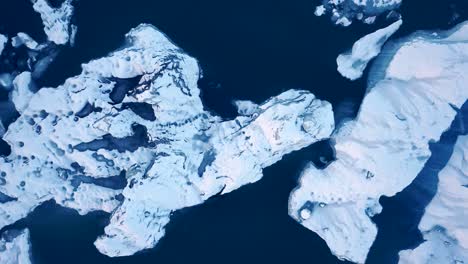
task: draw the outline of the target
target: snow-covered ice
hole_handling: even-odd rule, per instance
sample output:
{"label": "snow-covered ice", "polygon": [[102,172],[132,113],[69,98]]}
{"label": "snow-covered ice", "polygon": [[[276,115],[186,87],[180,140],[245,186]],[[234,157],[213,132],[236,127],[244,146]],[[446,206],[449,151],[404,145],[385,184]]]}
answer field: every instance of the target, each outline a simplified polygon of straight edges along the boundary
{"label": "snow-covered ice", "polygon": [[[459,32],[465,32],[468,24],[462,24],[452,32],[434,35],[423,33],[418,33],[401,42],[385,68],[380,70],[384,72],[383,76],[370,90],[364,99],[356,119],[345,124],[334,135],[336,154],[336,160],[322,171],[311,165],[303,171],[298,187],[291,194],[289,205],[289,214],[307,228],[315,232],[325,240],[331,250],[337,257],[363,264],[377,233],[377,229],[370,217],[381,212],[379,198],[383,195],[391,197],[411,183],[421,170],[430,156],[429,142],[438,141],[441,135],[450,125],[456,114],[455,108],[459,108],[468,99],[468,74],[468,36]],[[308,212],[302,212],[305,208]]]}
{"label": "snow-covered ice", "polygon": [[361,77],[369,61],[371,60],[379,54],[383,45],[399,28],[402,24],[402,20],[399,20],[382,29],[380,29],[359,39],[353,46],[351,51],[341,54],[337,58],[337,69],[341,75],[351,80],[355,80]]}
{"label": "snow-covered ice", "polygon": [[425,213],[420,223],[419,228],[423,234],[425,241],[414,250],[407,250],[400,252],[400,263],[405,264],[456,263],[468,263],[468,170],[468,136],[464,135],[459,137],[455,145],[453,154],[447,165],[439,174],[439,180],[437,192],[430,204],[426,208]]}
{"label": "snow-covered ice", "polygon": [[74,8],[72,4],[72,0],[65,0],[60,7],[56,8],[51,7],[46,0],[32,0],[34,10],[39,13],[43,22],[44,26],[44,30],[49,40],[59,45],[63,45],[69,42],[71,35],[75,29],[72,28],[70,24]]}
{"label": "snow-covered ice", "polygon": [[0,239],[0,263],[5,264],[31,264],[30,253],[29,234],[29,230],[25,229],[23,230],[9,230],[3,233]]}
{"label": "snow-covered ice", "polygon": [[[97,59],[83,65],[81,74],[66,80],[64,84],[56,88],[42,88],[31,97],[27,88],[32,83],[28,71],[16,77],[12,98],[21,115],[7,130],[4,139],[12,148],[11,156],[0,158],[0,192],[13,199],[0,205],[0,228],[21,219],[42,202],[53,199],[60,205],[76,209],[82,215],[95,209],[113,213],[104,235],[94,243],[101,252],[110,256],[125,256],[155,245],[161,237],[173,211],[201,203],[214,195],[227,193],[262,178],[262,169],[278,161],[286,154],[328,137],[334,129],[333,113],[330,103],[316,99],[309,91],[289,90],[260,104],[244,101],[235,102],[241,115],[234,120],[224,121],[204,110],[197,85],[200,73],[197,61],[183,52],[152,26],[143,24],[127,33],[125,46],[103,58]],[[114,179],[118,174],[128,182],[124,189],[99,184],[101,179]]]}

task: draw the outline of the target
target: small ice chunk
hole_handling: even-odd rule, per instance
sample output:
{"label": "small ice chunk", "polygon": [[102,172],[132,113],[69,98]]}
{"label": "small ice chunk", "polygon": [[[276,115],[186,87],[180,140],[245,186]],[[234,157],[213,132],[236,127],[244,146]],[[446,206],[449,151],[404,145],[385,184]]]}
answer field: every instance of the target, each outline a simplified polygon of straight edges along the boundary
{"label": "small ice chunk", "polygon": [[238,101],[234,101],[234,103],[237,108],[239,114],[244,116],[251,115],[259,111],[259,106],[251,101],[245,100],[236,100]]}
{"label": "small ice chunk", "polygon": [[53,8],[48,4],[47,0],[32,0],[34,10],[39,13],[42,19],[44,26],[44,30],[49,40],[59,45],[63,45],[67,43],[70,39],[70,34],[72,33],[70,27],[71,17],[73,13],[73,9],[72,0],[65,0],[59,8]]}
{"label": "small ice chunk", "polygon": [[4,35],[0,34],[0,55],[1,55],[4,49],[5,45],[8,41],[8,38]]}
{"label": "small ice chunk", "polygon": [[352,51],[339,55],[337,58],[337,62],[338,70],[341,75],[351,80],[355,80],[361,77],[369,61],[371,60],[379,54],[383,45],[399,28],[402,24],[402,20],[398,20],[387,27],[367,35],[357,41],[353,46]]}
{"label": "small ice chunk", "polygon": [[325,14],[326,10],[324,6],[322,5],[320,5],[316,7],[314,14],[317,16],[321,16]]}
{"label": "small ice chunk", "polygon": [[31,37],[28,34],[21,32],[16,36],[12,38],[12,46],[16,48],[20,47],[20,46],[24,45],[28,48],[32,50],[36,50],[38,48],[39,44]]}
{"label": "small ice chunk", "polygon": [[31,264],[30,253],[29,232],[28,228],[20,231],[18,230],[9,230],[4,232],[0,241],[0,263],[5,264]]}

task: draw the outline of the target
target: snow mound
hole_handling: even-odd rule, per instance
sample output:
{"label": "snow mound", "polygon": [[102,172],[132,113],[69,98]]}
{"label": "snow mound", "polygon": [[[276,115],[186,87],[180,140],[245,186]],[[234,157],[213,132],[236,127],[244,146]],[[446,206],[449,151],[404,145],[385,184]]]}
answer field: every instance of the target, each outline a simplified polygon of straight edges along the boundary
{"label": "snow mound", "polygon": [[325,240],[331,250],[337,257],[364,264],[368,252],[377,234],[377,229],[370,217],[381,212],[379,199],[382,195],[391,196],[402,190],[413,181],[430,156],[429,142],[438,141],[442,133],[448,129],[456,114],[455,108],[460,108],[468,97],[468,74],[468,37],[456,33],[468,26],[464,23],[447,37],[442,35],[416,34],[402,42],[389,62],[382,79],[375,84],[364,99],[357,118],[341,127],[334,137],[337,160],[323,170],[317,169],[311,165],[303,172],[297,189],[292,192],[289,203],[289,214],[307,228],[315,232]]}

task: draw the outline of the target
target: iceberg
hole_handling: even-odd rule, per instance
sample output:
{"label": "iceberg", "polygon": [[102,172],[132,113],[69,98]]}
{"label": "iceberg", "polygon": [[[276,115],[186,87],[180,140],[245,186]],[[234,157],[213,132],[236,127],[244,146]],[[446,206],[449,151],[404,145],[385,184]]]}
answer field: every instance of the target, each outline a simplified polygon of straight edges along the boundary
{"label": "iceberg", "polygon": [[402,24],[402,20],[399,20],[384,28],[360,38],[353,46],[351,51],[340,55],[337,58],[337,70],[342,76],[352,80],[360,79],[369,61],[376,57],[380,52],[383,45],[399,28]]}
{"label": "iceberg", "polygon": [[399,263],[405,264],[448,263],[468,263],[468,224],[466,220],[468,215],[468,136],[459,136],[453,153],[447,165],[439,174],[439,180],[437,192],[431,203],[427,206],[423,217],[419,225],[419,228],[423,234],[425,241],[415,249],[400,252],[400,259]]}
{"label": "iceberg", "polygon": [[380,213],[382,209],[379,203],[379,198],[384,195],[390,197],[401,191],[412,182],[421,170],[431,154],[429,147],[430,141],[438,141],[442,133],[449,128],[456,114],[456,109],[461,107],[468,97],[468,74],[468,35],[464,34],[468,29],[468,22],[447,33],[431,34],[421,32],[399,41],[393,54],[384,67],[382,76],[368,92],[363,101],[356,119],[344,124],[333,136],[337,159],[322,171],[310,165],[303,171],[298,186],[291,194],[289,204],[289,214],[302,225],[316,233],[325,240],[334,255],[340,258],[363,264],[377,233],[377,228],[371,220],[372,216]]}
{"label": "iceberg", "polygon": [[9,230],[3,233],[0,242],[0,263],[5,264],[31,264],[30,254],[29,233],[30,232],[26,229],[22,230]]}
{"label": "iceberg", "polygon": [[48,38],[48,40],[53,42],[58,45],[63,45],[68,43],[71,37],[72,33],[75,34],[76,28],[71,26],[71,19],[73,12],[74,8],[72,4],[72,0],[66,0],[62,3],[60,7],[56,8],[51,7],[46,0],[31,0],[33,5],[33,9],[40,14],[42,20],[44,25],[44,30]]}
{"label": "iceberg", "polygon": [[43,88],[31,95],[31,79],[28,71],[16,76],[12,99],[21,115],[14,123],[10,124],[3,138],[11,147],[11,155],[0,159],[0,194],[10,197],[9,201],[0,204],[0,228],[11,224],[24,217],[41,203],[53,199],[60,205],[75,209],[82,215],[95,210],[113,212],[104,234],[94,243],[99,251],[109,256],[127,256],[144,249],[153,247],[164,234],[164,229],[174,211],[201,203],[213,196],[228,193],[242,186],[259,180],[262,176],[262,169],[280,160],[284,155],[329,137],[335,127],[331,104],[320,100],[308,91],[289,90],[260,104],[244,101],[236,103],[240,113],[239,117],[225,121],[204,109],[197,84],[201,74],[197,61],[185,53],[153,26],[143,24],[128,32],[124,47],[106,56],[82,65],[82,73],[65,81],[63,85],[55,88]]}

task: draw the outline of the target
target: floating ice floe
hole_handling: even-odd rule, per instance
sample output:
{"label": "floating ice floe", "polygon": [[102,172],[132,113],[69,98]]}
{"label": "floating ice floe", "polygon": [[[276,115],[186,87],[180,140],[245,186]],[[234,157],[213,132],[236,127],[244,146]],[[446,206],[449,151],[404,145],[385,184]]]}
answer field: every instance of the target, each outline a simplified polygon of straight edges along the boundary
{"label": "floating ice floe", "polygon": [[1,55],[4,49],[7,42],[8,42],[8,38],[4,35],[0,34],[0,55]]}
{"label": "floating ice floe", "polygon": [[437,35],[418,33],[398,43],[392,58],[385,57],[388,61],[384,68],[382,77],[370,90],[364,99],[356,119],[345,124],[334,136],[336,155],[336,160],[322,171],[311,165],[303,171],[298,187],[292,192],[289,203],[289,214],[307,228],[315,232],[326,241],[333,254],[340,258],[363,264],[377,233],[377,228],[371,220],[372,216],[381,212],[379,198],[384,195],[391,197],[411,183],[421,170],[430,156],[429,142],[438,141],[441,135],[450,125],[456,114],[455,108],[460,108],[468,97],[468,35],[460,33],[467,30],[468,24],[462,24],[453,32]]}
{"label": "floating ice floe", "polygon": [[419,227],[423,234],[425,241],[414,250],[407,250],[400,252],[400,263],[405,264],[451,263],[468,263],[468,158],[468,136],[460,136],[455,144],[454,151],[451,158],[446,166],[439,174],[439,180],[437,192],[431,203],[427,206]]}
{"label": "floating ice floe", "polygon": [[34,10],[39,13],[43,22],[44,26],[44,30],[49,40],[59,45],[63,45],[69,43],[70,37],[76,33],[76,27],[72,27],[71,23],[71,19],[74,9],[72,3],[73,0],[66,0],[62,3],[60,7],[56,8],[51,7],[46,0],[32,0]]}
{"label": "floating ice floe", "polygon": [[16,36],[12,38],[12,46],[16,48],[20,47],[20,46],[24,45],[28,48],[32,50],[34,50],[38,49],[39,44],[32,38],[27,34],[22,32],[20,32]]}
{"label": "floating ice floe", "polygon": [[361,20],[365,23],[373,23],[378,15],[388,11],[395,10],[401,5],[402,0],[322,0],[322,4],[316,7],[314,14],[317,16],[321,16],[327,13],[330,13],[332,21],[334,21],[337,25],[348,26],[355,20]]}
{"label": "floating ice floe", "polygon": [[3,233],[0,239],[0,263],[5,264],[31,264],[30,255],[29,231],[26,229],[23,230],[9,230]]}
{"label": "floating ice floe", "polygon": [[29,95],[30,73],[22,73],[15,80],[13,100],[21,115],[7,130],[4,139],[11,147],[11,155],[0,159],[0,193],[10,201],[0,204],[0,228],[21,219],[42,202],[53,199],[60,205],[76,209],[81,215],[97,209],[113,213],[104,235],[95,242],[99,251],[110,256],[125,256],[155,245],[164,234],[164,228],[175,210],[202,203],[213,195],[228,193],[244,185],[259,180],[262,176],[262,169],[278,161],[286,154],[328,137],[334,129],[333,113],[330,103],[316,99],[309,91],[290,90],[257,105],[251,102],[236,102],[241,116],[233,120],[224,121],[204,110],[197,85],[200,73],[197,61],[183,52],[152,26],[141,25],[127,34],[127,42],[125,46],[103,58],[84,64],[82,74],[66,80],[64,84],[56,88],[43,88],[33,95]]}
{"label": "floating ice floe", "polygon": [[402,24],[402,20],[398,20],[387,27],[367,35],[360,39],[353,45],[352,50],[337,57],[337,69],[341,75],[351,80],[355,80],[361,77],[369,61],[371,60],[379,54],[383,45],[399,28]]}

